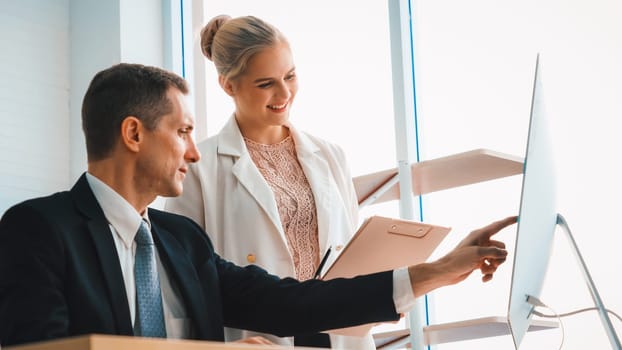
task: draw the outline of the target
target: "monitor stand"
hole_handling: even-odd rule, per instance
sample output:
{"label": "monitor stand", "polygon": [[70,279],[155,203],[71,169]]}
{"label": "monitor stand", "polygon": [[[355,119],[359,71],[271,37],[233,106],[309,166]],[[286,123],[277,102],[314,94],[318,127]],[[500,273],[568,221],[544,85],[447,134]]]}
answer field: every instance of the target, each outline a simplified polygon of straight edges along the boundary
{"label": "monitor stand", "polygon": [[599,313],[600,317],[613,349],[618,350],[622,350],[622,346],[609,317],[607,309],[605,308],[600,296],[583,259],[565,218],[561,214],[557,214],[557,225],[561,227],[566,233],[572,247],[571,247],[580,266],[586,284],[589,290],[595,305]]}

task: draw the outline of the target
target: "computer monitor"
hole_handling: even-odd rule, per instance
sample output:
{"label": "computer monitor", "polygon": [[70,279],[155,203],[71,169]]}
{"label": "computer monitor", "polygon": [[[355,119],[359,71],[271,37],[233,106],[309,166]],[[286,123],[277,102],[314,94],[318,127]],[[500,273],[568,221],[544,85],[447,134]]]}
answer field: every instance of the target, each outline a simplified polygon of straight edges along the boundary
{"label": "computer monitor", "polygon": [[518,348],[530,324],[533,307],[527,300],[528,296],[539,297],[549,262],[557,220],[556,193],[556,180],[552,147],[549,131],[549,122],[544,103],[544,97],[541,76],[541,64],[539,54],[536,60],[527,146],[525,158],[520,207],[517,229],[514,260],[508,312],[508,320],[515,346]]}

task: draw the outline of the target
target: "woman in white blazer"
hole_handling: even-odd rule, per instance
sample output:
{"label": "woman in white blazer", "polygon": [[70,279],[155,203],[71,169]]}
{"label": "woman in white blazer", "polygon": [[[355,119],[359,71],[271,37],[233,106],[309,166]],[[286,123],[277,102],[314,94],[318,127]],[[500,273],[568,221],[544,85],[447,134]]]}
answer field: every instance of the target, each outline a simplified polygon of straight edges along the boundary
{"label": "woman in white blazer", "polygon": [[[297,130],[289,122],[289,111],[297,91],[297,84],[293,60],[288,42],[278,30],[266,22],[251,16],[232,19],[227,16],[218,16],[211,20],[202,31],[202,49],[207,58],[214,61],[219,74],[219,83],[235,102],[236,110],[228,122],[218,134],[200,143],[201,161],[190,165],[181,196],[167,200],[165,209],[191,217],[200,224],[210,236],[218,253],[225,258],[240,265],[255,264],[278,276],[305,279],[311,278],[321,259],[331,247],[328,264],[335,258],[354,232],[358,224],[358,206],[356,194],[343,152],[338,146]],[[364,350],[376,348],[370,334],[363,337],[329,336],[332,348]],[[226,329],[226,340],[246,339],[258,334],[252,332]],[[294,339],[261,334],[277,344],[294,345]],[[316,336],[310,340],[296,341],[296,345],[323,346],[329,345],[315,342]]]}

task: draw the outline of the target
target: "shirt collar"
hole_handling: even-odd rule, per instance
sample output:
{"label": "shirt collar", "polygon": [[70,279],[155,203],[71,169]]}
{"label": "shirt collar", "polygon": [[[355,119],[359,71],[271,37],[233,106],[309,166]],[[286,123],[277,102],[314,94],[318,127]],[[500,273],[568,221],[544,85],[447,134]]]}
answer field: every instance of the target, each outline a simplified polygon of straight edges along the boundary
{"label": "shirt collar", "polygon": [[143,216],[138,213],[131,204],[109,186],[105,183],[87,172],[86,177],[88,183],[96,199],[101,207],[108,222],[115,229],[117,234],[127,248],[131,248],[138,229],[143,219],[145,220],[150,228],[150,223],[147,208]]}

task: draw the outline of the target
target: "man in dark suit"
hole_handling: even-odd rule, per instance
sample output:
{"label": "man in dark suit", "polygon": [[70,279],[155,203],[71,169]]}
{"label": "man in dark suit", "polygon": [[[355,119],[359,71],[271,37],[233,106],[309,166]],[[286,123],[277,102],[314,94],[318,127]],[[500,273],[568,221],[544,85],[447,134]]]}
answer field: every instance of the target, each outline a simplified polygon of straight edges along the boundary
{"label": "man in dark suit", "polygon": [[301,335],[366,323],[396,320],[411,304],[393,300],[405,297],[394,293],[407,285],[406,299],[411,300],[441,286],[457,283],[479,268],[485,281],[489,280],[508,254],[502,242],[491,240],[491,236],[517,219],[510,217],[473,232],[447,255],[435,262],[351,279],[338,279],[326,282],[314,280],[302,283],[292,279],[280,279],[254,266],[240,267],[223,260],[216,254],[206,234],[188,218],[146,207],[158,197],[180,195],[188,163],[195,162],[201,157],[191,136],[194,120],[185,104],[186,84],[182,78],[158,68],[131,64],[119,64],[98,73],[91,82],[83,101],[82,116],[88,156],[88,170],[70,190],[23,202],[9,209],[0,220],[0,344],[9,345],[90,333],[151,336],[139,321],[141,311],[139,271],[133,264],[138,258],[136,233],[145,224],[157,249],[155,255],[157,298],[157,310],[166,332],[160,336],[223,341],[223,325],[286,336]]}

